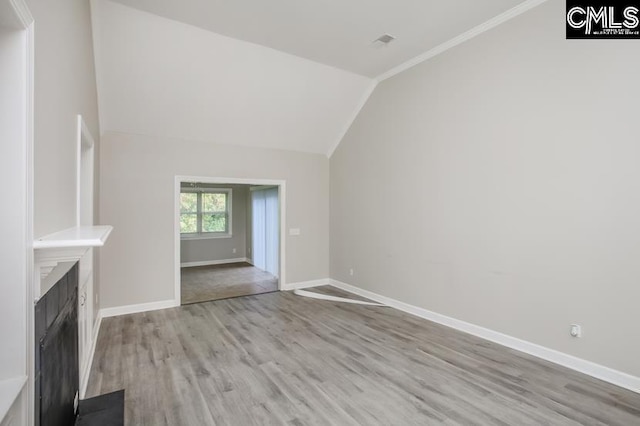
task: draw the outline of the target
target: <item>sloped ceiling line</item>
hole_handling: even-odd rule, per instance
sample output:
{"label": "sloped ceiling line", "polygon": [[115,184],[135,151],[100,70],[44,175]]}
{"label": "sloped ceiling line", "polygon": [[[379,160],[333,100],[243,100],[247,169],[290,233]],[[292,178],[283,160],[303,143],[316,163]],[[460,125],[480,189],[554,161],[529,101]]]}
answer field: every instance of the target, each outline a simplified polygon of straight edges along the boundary
{"label": "sloped ceiling line", "polygon": [[[348,0],[301,1],[297,0],[169,0],[113,0],[121,4],[195,26],[215,33],[264,46],[373,78],[507,11],[526,0]],[[376,49],[371,46],[372,42],[383,34],[392,34],[396,39],[392,44],[384,48]]]}
{"label": "sloped ceiling line", "polygon": [[327,155],[345,131],[350,119],[364,102],[362,97],[371,90],[372,79],[262,46],[226,37],[189,25],[104,0],[93,0],[92,7],[98,88],[102,132],[107,131],[306,152]]}
{"label": "sloped ceiling line", "polygon": [[[130,0],[92,0],[92,10],[101,131],[110,131],[206,141],[216,143],[263,147],[323,154],[330,157],[338,146],[375,89],[377,84],[429,59],[529,10],[548,0],[495,0],[494,9],[517,4],[498,15],[394,67],[372,79],[271,48],[221,35],[202,28],[129,7]],[[133,3],[146,10],[174,2],[142,2]],[[190,5],[196,4],[201,0],[191,0]]]}

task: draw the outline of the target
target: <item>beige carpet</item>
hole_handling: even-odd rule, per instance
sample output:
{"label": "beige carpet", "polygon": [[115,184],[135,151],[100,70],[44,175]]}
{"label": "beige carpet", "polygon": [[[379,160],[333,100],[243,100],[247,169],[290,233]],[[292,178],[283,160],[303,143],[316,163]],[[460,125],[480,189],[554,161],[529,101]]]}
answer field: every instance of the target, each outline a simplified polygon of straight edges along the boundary
{"label": "beige carpet", "polygon": [[234,297],[259,294],[278,290],[278,279],[269,273],[255,267],[248,263],[242,262],[229,264],[195,267],[181,268],[181,296],[182,304],[188,304]]}

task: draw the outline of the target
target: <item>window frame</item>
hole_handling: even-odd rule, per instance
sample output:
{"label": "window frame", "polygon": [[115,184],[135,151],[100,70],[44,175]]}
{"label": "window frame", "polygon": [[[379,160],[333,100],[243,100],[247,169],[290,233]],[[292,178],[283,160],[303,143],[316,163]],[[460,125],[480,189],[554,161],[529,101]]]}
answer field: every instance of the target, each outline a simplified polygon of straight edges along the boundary
{"label": "window frame", "polygon": [[[179,215],[180,218],[184,214],[196,214],[196,224],[197,232],[193,233],[184,233],[180,231],[180,238],[185,240],[200,239],[229,238],[233,237],[232,228],[232,188],[201,188],[180,187],[180,194],[185,193],[197,193],[197,198],[196,205],[197,211],[193,212],[183,212],[180,208]],[[203,208],[202,196],[205,193],[226,194],[226,212],[205,212],[201,209]],[[226,213],[226,218],[227,230],[223,232],[203,232],[202,227],[204,214],[213,214],[217,214]]]}

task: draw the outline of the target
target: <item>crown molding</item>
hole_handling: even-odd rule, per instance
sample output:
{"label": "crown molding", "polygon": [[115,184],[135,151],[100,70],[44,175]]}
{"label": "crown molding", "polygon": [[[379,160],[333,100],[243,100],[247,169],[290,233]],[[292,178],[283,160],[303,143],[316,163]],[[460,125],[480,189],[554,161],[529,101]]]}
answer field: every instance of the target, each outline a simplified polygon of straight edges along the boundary
{"label": "crown molding", "polygon": [[485,32],[511,19],[512,19],[549,0],[528,0],[473,28],[421,54],[377,76],[374,80],[381,82],[432,58]]}
{"label": "crown molding", "polygon": [[25,29],[29,27],[34,21],[34,19],[25,1],[23,0],[8,0],[16,16],[20,23]]}

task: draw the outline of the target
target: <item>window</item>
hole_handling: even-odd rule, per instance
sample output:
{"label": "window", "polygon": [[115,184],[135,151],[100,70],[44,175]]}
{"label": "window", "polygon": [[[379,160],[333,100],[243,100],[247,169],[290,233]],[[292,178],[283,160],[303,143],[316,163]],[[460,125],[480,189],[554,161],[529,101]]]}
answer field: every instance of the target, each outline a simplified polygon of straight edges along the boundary
{"label": "window", "polygon": [[215,189],[204,188],[200,189],[188,188],[182,188],[180,195],[180,228],[181,236],[186,238],[193,237],[197,238],[216,237],[231,236],[231,198],[232,194],[231,189]]}

